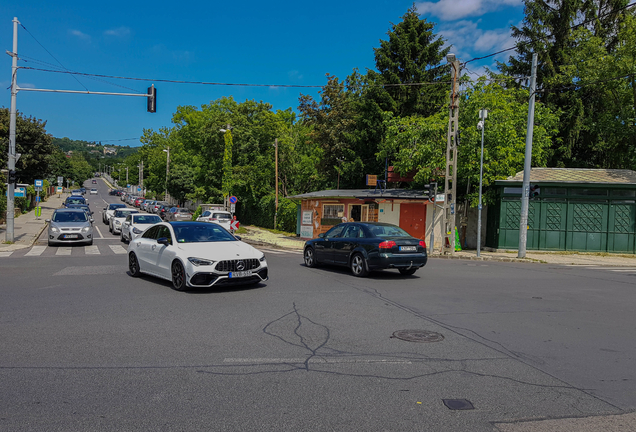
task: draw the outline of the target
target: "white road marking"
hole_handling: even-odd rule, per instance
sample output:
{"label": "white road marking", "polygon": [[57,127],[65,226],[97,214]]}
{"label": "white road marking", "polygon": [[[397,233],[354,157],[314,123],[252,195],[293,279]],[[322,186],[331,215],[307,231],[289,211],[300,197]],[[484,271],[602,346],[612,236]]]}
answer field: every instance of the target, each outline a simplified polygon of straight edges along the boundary
{"label": "white road marking", "polygon": [[10,255],[14,252],[12,251],[4,251],[0,252],[0,257],[7,257],[12,256]]}
{"label": "white road marking", "polygon": [[120,245],[109,245],[110,249],[116,254],[126,254],[127,252],[125,248]]}
{"label": "white road marking", "polygon": [[632,268],[630,269],[608,269],[609,271],[616,272],[635,272],[636,270],[636,268]]}
{"label": "white road marking", "polygon": [[91,255],[100,254],[100,252],[97,245],[92,245],[90,246],[86,246],[85,249],[85,254],[87,255]]}
{"label": "white road marking", "polygon": [[33,246],[31,249],[25,256],[38,256],[42,254],[46,248],[46,246]]}
{"label": "white road marking", "polygon": [[102,239],[104,238],[101,232],[101,231],[97,225],[94,226],[94,227],[97,231],[100,237],[98,237]]}
{"label": "white road marking", "polygon": [[56,255],[61,256],[66,256],[71,255],[72,251],[72,248],[70,247],[58,247],[58,249],[56,253]]}

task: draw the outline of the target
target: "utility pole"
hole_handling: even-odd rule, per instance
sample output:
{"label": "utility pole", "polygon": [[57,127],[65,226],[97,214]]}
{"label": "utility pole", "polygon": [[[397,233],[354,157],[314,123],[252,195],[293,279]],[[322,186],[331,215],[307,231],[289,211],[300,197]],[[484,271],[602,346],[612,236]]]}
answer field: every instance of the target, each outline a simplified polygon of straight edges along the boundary
{"label": "utility pole", "polygon": [[[17,49],[18,27],[19,22],[16,16],[13,20],[13,51],[10,55],[12,56],[12,73],[11,90],[10,113],[10,126],[8,156],[8,168],[9,172],[8,177],[12,177],[10,173],[15,171],[16,156],[15,152],[16,146],[16,119],[17,79],[17,62],[18,58]],[[6,242],[14,242],[14,227],[15,209],[14,205],[15,199],[15,182],[8,179],[7,192],[6,233]],[[17,176],[13,175],[14,179]]]}
{"label": "utility pole", "polygon": [[483,108],[480,112],[480,118],[481,120],[478,124],[478,126],[481,130],[481,150],[480,169],[479,192],[478,217],[477,240],[477,257],[480,257],[481,241],[482,215],[482,194],[483,172],[484,139],[485,124],[485,120],[487,117],[487,110]]}
{"label": "utility pole", "polygon": [[457,166],[457,159],[458,131],[459,99],[458,95],[460,72],[460,62],[456,58],[454,54],[447,54],[447,61],[451,64],[452,74],[449,114],[449,121],[447,139],[445,183],[444,221],[443,226],[444,230],[443,235],[442,253],[455,254],[455,226],[456,194]]}
{"label": "utility pole", "polygon": [[167,149],[162,150],[167,153],[166,178],[165,187],[164,200],[167,201],[168,199],[168,193],[167,189],[169,174],[170,153],[170,148],[168,145]]}
{"label": "utility pole", "polygon": [[274,224],[274,229],[276,229],[278,205],[278,188],[279,190],[278,183],[278,141],[276,137],[274,145],[275,149],[275,191],[276,189],[275,196],[275,203]]}
{"label": "utility pole", "polygon": [[128,169],[129,169],[126,165],[126,183],[128,186]]}
{"label": "utility pole", "polygon": [[534,113],[536,82],[537,60],[537,53],[535,52],[532,57],[532,65],[530,87],[530,96],[528,112],[527,129],[525,156],[521,205],[519,240],[518,258],[525,258],[526,254],[528,223],[529,197],[532,151],[533,137]]}

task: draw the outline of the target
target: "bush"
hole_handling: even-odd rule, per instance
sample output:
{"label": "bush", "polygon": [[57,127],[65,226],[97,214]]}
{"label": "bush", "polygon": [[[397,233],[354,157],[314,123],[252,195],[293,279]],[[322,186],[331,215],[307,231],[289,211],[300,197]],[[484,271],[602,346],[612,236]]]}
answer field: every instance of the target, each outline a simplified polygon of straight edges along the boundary
{"label": "bush", "polygon": [[28,197],[15,197],[14,207],[16,208],[20,208],[23,212],[27,212],[30,208],[30,201]]}
{"label": "bush", "polygon": [[192,217],[192,221],[196,221],[198,217],[200,217],[202,213],[202,207],[200,206],[198,206]]}
{"label": "bush", "polygon": [[268,195],[263,197],[258,201],[246,200],[240,201],[241,205],[237,206],[237,217],[242,224],[254,225],[265,228],[276,229],[288,232],[296,232],[297,204],[286,198],[279,198],[279,205],[277,219],[277,226],[274,228],[275,195]]}

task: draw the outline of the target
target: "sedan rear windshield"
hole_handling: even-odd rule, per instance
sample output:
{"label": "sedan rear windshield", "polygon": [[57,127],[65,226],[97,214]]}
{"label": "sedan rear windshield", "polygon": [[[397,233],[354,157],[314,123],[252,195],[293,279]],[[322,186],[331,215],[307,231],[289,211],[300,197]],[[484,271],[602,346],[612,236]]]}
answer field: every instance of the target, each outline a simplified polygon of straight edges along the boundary
{"label": "sedan rear windshield", "polygon": [[119,208],[124,208],[127,206],[124,204],[110,204],[108,208],[110,210],[116,209]]}
{"label": "sedan rear windshield", "polygon": [[411,237],[407,232],[400,228],[396,226],[386,225],[388,226],[371,226],[369,227],[372,233],[377,237]]}
{"label": "sedan rear windshield", "polygon": [[176,238],[178,243],[216,242],[233,241],[237,239],[224,229],[218,225],[214,224],[194,224],[190,225],[176,226],[174,229]]}
{"label": "sedan rear windshield", "polygon": [[214,218],[221,219],[231,219],[231,218],[230,214],[226,213],[214,213],[212,217]]}
{"label": "sedan rear windshield", "polygon": [[86,222],[88,219],[86,212],[80,212],[74,211],[76,212],[55,212],[52,219],[53,222],[58,222],[62,223],[67,222]]}
{"label": "sedan rear windshield", "polygon": [[180,209],[179,212],[182,213],[191,213],[190,210],[186,209]]}
{"label": "sedan rear windshield", "polygon": [[67,198],[66,203],[69,204],[85,204],[85,200],[82,198]]}

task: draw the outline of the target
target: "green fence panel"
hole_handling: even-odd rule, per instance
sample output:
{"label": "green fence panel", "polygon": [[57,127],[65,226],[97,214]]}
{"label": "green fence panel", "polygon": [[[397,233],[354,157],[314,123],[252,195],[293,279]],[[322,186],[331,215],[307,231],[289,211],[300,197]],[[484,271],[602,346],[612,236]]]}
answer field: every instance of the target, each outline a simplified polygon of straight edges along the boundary
{"label": "green fence panel", "polygon": [[609,207],[607,251],[612,252],[632,253],[636,252],[635,245],[635,226],[636,204],[632,201],[613,201]]}
{"label": "green fence panel", "polygon": [[570,201],[568,205],[568,216],[567,237],[566,244],[567,250],[584,251],[593,251],[595,252],[607,250],[607,234],[609,205],[606,201],[590,202]]}

